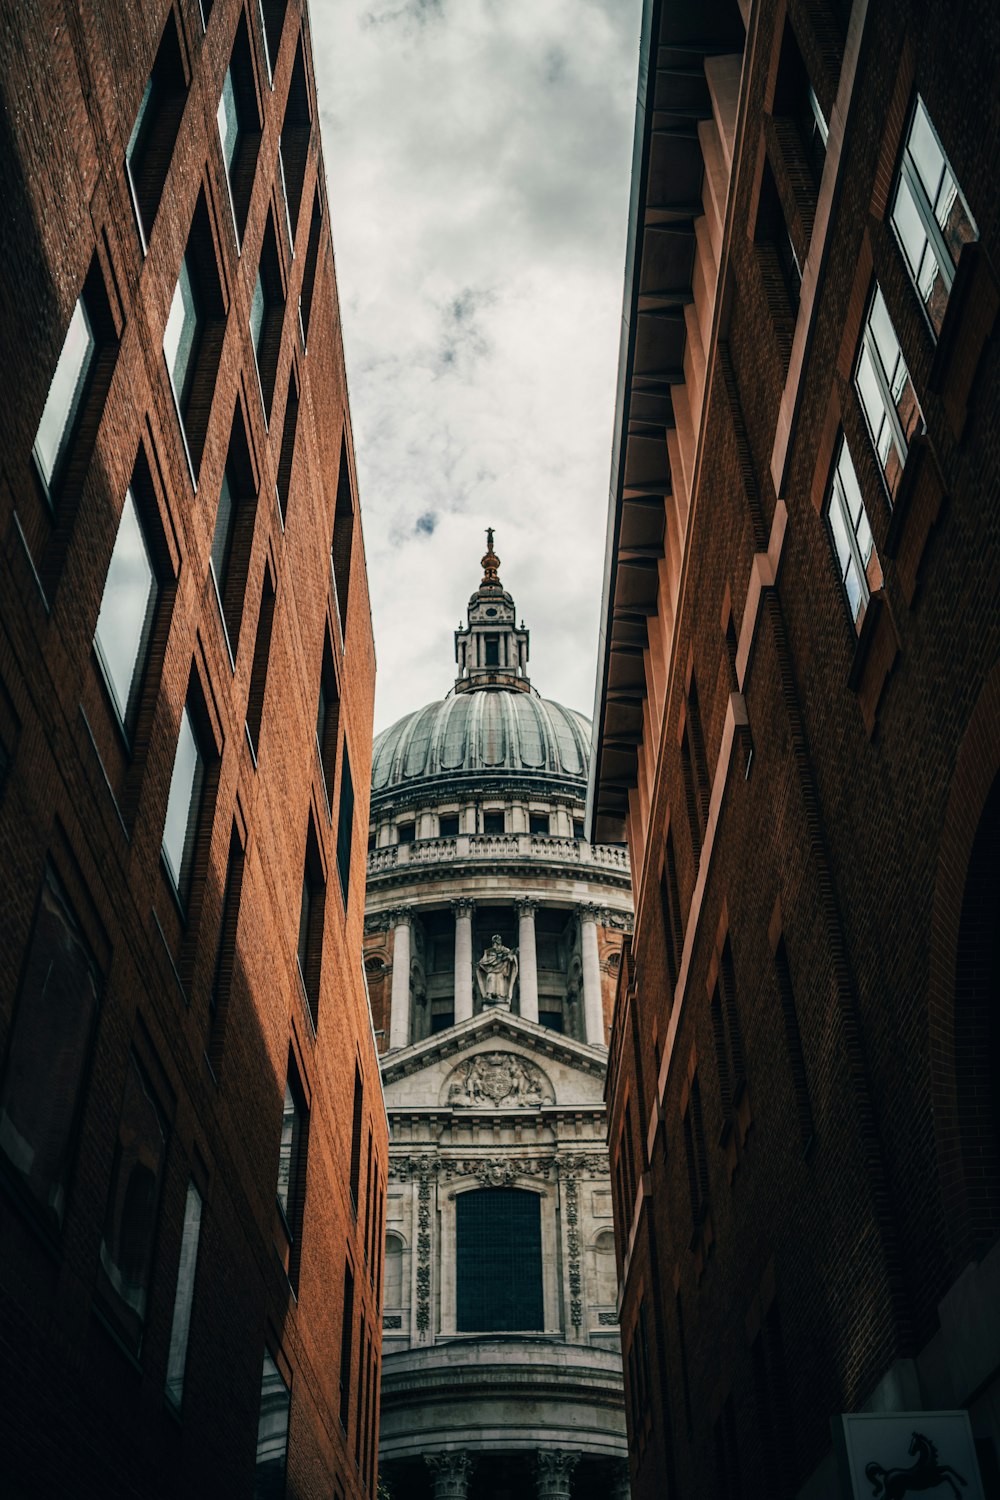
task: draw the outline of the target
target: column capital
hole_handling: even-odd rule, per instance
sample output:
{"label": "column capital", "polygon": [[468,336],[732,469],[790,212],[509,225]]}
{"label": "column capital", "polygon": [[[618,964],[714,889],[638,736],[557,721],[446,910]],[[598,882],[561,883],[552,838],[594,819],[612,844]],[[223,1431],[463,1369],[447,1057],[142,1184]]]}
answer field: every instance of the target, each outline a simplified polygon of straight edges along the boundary
{"label": "column capital", "polygon": [[459,1451],[429,1455],[425,1455],[425,1462],[432,1473],[434,1489],[434,1500],[466,1500],[469,1480],[472,1468],[472,1459],[467,1453]]}
{"label": "column capital", "polygon": [[579,1453],[556,1449],[544,1451],[539,1451],[537,1455],[537,1492],[538,1500],[570,1500],[572,1476],[579,1460]]}
{"label": "column capital", "polygon": [[393,928],[406,925],[410,925],[412,921],[412,910],[405,908],[396,908],[388,910],[384,914],[389,925]]}
{"label": "column capital", "polygon": [[596,924],[603,919],[604,909],[593,903],[582,903],[578,908],[579,915],[582,922],[592,922]]}
{"label": "column capital", "polygon": [[515,908],[519,916],[528,916],[533,917],[538,909],[538,902],[536,898],[524,896],[515,899]]}
{"label": "column capital", "polygon": [[476,903],[472,898],[466,897],[461,897],[451,901],[451,908],[456,918],[471,918],[475,910]]}

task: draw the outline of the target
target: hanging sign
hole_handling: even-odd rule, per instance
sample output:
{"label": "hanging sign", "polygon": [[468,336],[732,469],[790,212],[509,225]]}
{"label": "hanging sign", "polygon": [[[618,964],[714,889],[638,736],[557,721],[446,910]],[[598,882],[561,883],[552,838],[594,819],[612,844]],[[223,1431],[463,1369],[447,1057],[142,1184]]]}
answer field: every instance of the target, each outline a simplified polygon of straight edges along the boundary
{"label": "hanging sign", "polygon": [[851,1500],[907,1500],[908,1496],[919,1494],[945,1500],[960,1496],[964,1500],[985,1500],[968,1413],[961,1411],[844,1414],[832,1420],[845,1489]]}

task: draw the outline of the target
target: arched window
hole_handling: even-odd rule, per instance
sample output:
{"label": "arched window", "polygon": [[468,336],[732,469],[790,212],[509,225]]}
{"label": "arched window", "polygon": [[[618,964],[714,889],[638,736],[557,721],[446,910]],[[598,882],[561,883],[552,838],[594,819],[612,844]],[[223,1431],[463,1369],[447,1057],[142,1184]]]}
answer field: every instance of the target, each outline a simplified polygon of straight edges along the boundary
{"label": "arched window", "polygon": [[399,1236],[389,1232],[386,1237],[385,1267],[384,1274],[384,1305],[388,1308],[397,1308],[402,1305],[403,1295],[402,1271],[403,1259],[403,1243]]}
{"label": "arched window", "polygon": [[535,1193],[509,1188],[491,1188],[463,1193],[456,1199],[457,1329],[461,1332],[498,1332],[542,1330],[544,1325],[542,1279],[540,1199]]}

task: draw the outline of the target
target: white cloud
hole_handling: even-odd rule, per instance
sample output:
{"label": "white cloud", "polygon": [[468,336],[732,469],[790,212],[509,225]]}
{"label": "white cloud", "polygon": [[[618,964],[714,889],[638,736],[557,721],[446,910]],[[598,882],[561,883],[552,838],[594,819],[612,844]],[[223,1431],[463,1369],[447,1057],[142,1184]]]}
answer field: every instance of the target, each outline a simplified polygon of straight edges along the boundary
{"label": "white cloud", "polygon": [[446,692],[454,679],[452,633],[477,582],[486,525],[495,525],[502,577],[532,633],[531,676],[539,691],[589,713],[593,697],[635,94],[640,0],[320,0],[313,0],[312,24],[379,667],[376,728]]}

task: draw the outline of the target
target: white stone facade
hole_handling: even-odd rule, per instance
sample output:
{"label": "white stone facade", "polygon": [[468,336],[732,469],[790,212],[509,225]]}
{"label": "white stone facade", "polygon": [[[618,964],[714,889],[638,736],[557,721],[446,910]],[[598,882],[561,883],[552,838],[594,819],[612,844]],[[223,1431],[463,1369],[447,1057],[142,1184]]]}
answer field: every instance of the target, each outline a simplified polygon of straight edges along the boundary
{"label": "white stone facade", "polygon": [[383,1031],[383,1073],[391,1130],[385,1273],[380,1469],[397,1497],[587,1497],[619,1492],[625,1471],[626,1443],[616,1306],[617,1284],[603,1098],[607,1031],[623,935],[632,925],[628,858],[620,846],[590,847],[581,839],[590,727],[582,717],[538,698],[526,677],[528,636],[498,578],[491,546],[482,585],[470,602],[468,628],[455,636],[460,673],[452,694],[387,730],[375,746],[365,950],[374,1013]]}

